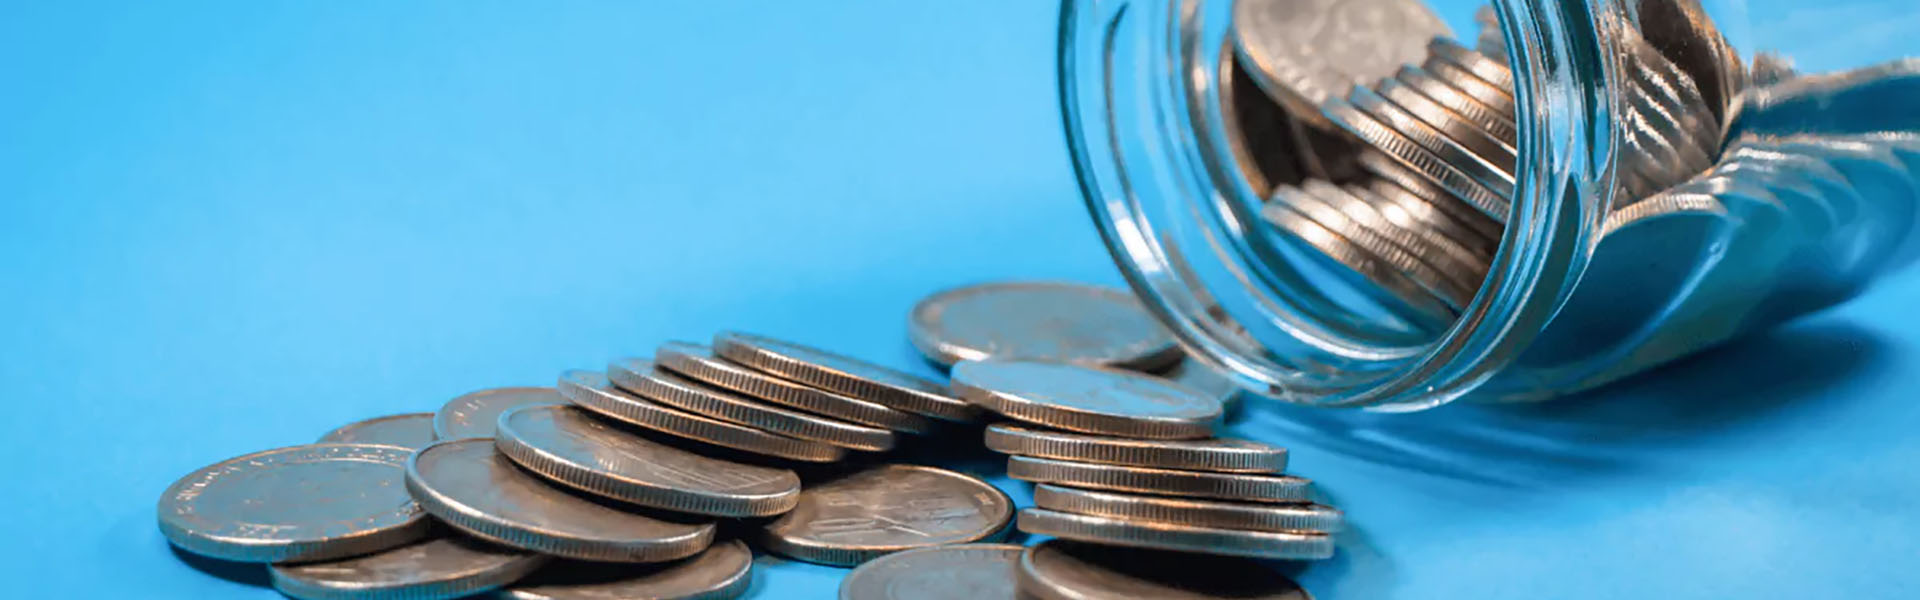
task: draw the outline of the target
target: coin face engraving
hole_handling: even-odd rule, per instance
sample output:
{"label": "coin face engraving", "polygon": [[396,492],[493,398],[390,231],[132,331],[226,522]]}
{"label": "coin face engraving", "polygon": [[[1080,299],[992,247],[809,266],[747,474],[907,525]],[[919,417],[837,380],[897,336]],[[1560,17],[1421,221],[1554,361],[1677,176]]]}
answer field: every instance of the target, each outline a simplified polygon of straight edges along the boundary
{"label": "coin face engraving", "polygon": [[884,553],[921,546],[974,541],[997,536],[1005,531],[1012,509],[1010,500],[991,485],[968,476],[938,468],[907,465],[883,465],[805,487],[796,509],[765,526],[763,538],[771,550],[801,559],[832,564],[853,564]]}
{"label": "coin face engraving", "polygon": [[412,413],[386,416],[355,422],[330,431],[319,439],[319,443],[362,443],[398,446],[416,450],[432,443],[436,437],[432,427],[433,413]]}
{"label": "coin face engraving", "polygon": [[1078,284],[1046,282],[1010,282],[977,285],[949,290],[931,296],[914,307],[910,319],[912,340],[929,358],[948,365],[965,360],[1042,360],[1095,365],[1116,365],[1152,368],[1167,365],[1178,358],[1178,349],[1170,335],[1130,294],[1117,290]]}
{"label": "coin face engraving", "polygon": [[514,407],[531,404],[564,404],[568,402],[552,387],[509,387],[481,390],[453,398],[435,414],[433,426],[436,433],[441,439],[458,439],[470,437],[492,437],[499,414]]}
{"label": "coin face engraving", "polygon": [[405,463],[412,451],[396,446],[327,443],[278,449],[240,457],[198,470],[175,482],[162,496],[157,510],[162,532],[177,545],[194,552],[231,560],[273,561],[309,558],[316,560],[379,550],[412,540],[426,533],[422,513],[402,485]]}

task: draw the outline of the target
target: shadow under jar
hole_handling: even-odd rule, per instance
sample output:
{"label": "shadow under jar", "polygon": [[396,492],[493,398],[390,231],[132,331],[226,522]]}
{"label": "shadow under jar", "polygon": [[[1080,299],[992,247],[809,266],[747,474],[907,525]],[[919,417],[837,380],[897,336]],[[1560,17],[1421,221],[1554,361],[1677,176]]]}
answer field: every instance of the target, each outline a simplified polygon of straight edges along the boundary
{"label": "shadow under jar", "polygon": [[1686,0],[1495,1],[1489,6],[1369,0],[1064,0],[1058,53],[1060,94],[1070,150],[1086,202],[1113,256],[1137,295],[1191,353],[1262,395],[1300,404],[1414,411],[1455,400],[1528,401],[1584,390],[1846,300],[1920,255],[1916,205],[1920,195],[1920,62],[1920,35],[1811,35],[1790,25],[1806,12],[1842,28],[1911,21],[1920,5],[1870,0],[1839,0],[1812,7],[1775,0],[1739,3]]}

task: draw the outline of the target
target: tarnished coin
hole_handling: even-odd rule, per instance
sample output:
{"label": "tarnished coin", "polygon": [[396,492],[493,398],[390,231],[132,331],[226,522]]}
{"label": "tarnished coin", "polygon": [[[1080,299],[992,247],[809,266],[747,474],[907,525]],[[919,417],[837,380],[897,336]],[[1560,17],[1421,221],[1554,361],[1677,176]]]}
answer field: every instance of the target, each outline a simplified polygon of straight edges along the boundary
{"label": "tarnished coin", "polygon": [[1150,370],[1164,369],[1182,356],[1174,339],[1131,294],[1121,290],[1066,282],[999,282],[948,289],[921,300],[910,313],[909,328],[912,343],[930,359],[949,366],[964,361],[999,360],[1031,360]]}
{"label": "tarnished coin", "polygon": [[503,413],[496,447],[520,466],[565,485],[618,500],[685,513],[731,517],[768,516],[788,511],[799,500],[800,480],[791,470],[736,463],[704,456],[653,441],[598,420],[584,410],[569,406],[526,406]]}
{"label": "tarnished coin", "polygon": [[883,464],[805,486],[796,508],[764,526],[759,533],[760,545],[769,551],[800,560],[830,565],[851,566],[893,552],[934,545],[1000,540],[1007,532],[1013,508],[1011,499],[992,485],[971,476],[939,468],[917,465]]}
{"label": "tarnished coin", "polygon": [[962,363],[954,368],[952,388],[964,399],[1005,416],[1050,427],[1083,432],[1152,439],[1188,439],[1210,437],[1223,411],[1222,402],[1165,380],[1142,374],[1056,363],[996,361]]}
{"label": "tarnished coin", "polygon": [[609,364],[608,377],[616,386],[648,399],[674,408],[779,435],[859,450],[880,451],[891,449],[895,441],[894,433],[888,430],[849,423],[784,408],[744,397],[721,389],[703,385],[657,368],[651,361],[644,359],[622,359]]}
{"label": "tarnished coin", "polygon": [[408,600],[437,600],[459,598],[494,589],[520,579],[549,561],[550,557],[503,547],[453,534],[377,553],[328,562],[273,565],[270,570],[274,587],[287,596],[304,600],[346,600],[364,598],[404,598]]}
{"label": "tarnished coin", "polygon": [[1026,549],[1015,570],[1019,592],[1037,600],[1100,600],[1120,598],[1146,600],[1311,600],[1311,596],[1287,577],[1254,560],[1090,545],[1063,540],[1049,540]]}
{"label": "tarnished coin", "polygon": [[398,446],[416,450],[434,442],[436,438],[432,425],[434,415],[430,413],[407,413],[373,418],[349,424],[330,431],[319,439],[319,443],[359,443]]}
{"label": "tarnished coin", "polygon": [[802,345],[770,338],[735,332],[722,332],[714,337],[715,352],[725,358],[787,379],[908,412],[955,422],[973,422],[985,416],[983,410],[951,396],[947,388],[931,380],[861,360]]}
{"label": "tarnished coin", "polygon": [[712,522],[681,518],[649,517],[630,509],[576,495],[550,485],[518,467],[495,449],[494,438],[472,438],[439,442],[418,452],[407,468],[407,488],[426,511],[450,525],[476,537],[535,552],[585,560],[628,562],[658,562],[686,557],[705,549],[712,541],[716,530]]}
{"label": "tarnished coin", "polygon": [[375,552],[395,547],[426,537],[430,522],[403,487],[405,465],[412,452],[402,447],[364,444],[312,444],[249,454],[193,471],[166,488],[158,502],[158,523],[163,534],[172,544],[196,554],[232,561],[259,562],[317,561]]}
{"label": "tarnished coin", "polygon": [[989,426],[985,434],[985,445],[989,449],[1000,453],[1075,461],[1189,470],[1252,473],[1280,473],[1286,468],[1287,449],[1247,440],[1219,438],[1195,440],[1144,440],[1043,430],[1002,423]]}
{"label": "tarnished coin", "polygon": [[1271,559],[1296,560],[1324,559],[1333,556],[1335,545],[1331,537],[1325,533],[1252,531],[1201,527],[1169,523],[1076,514],[1036,508],[1020,510],[1017,528],[1026,533],[1094,543],[1140,548]]}
{"label": "tarnished coin", "polygon": [[564,562],[555,563],[501,592],[496,596],[501,600],[728,600],[743,596],[751,585],[752,553],[745,544],[736,539],[715,544],[698,555],[679,561],[649,565],[624,565]]}
{"label": "tarnished coin", "polygon": [[[811,462],[832,462],[844,458],[846,451],[840,447],[773,434],[761,430],[671,408],[615,387],[603,374],[576,370],[561,374],[559,389],[574,404],[611,418],[682,438],[774,457]],[[651,363],[642,359],[629,359],[628,369],[637,372],[652,372]]]}
{"label": "tarnished coin", "polygon": [[1343,514],[1335,508],[1316,504],[1264,504],[1128,494],[1079,489],[1042,484],[1034,488],[1034,501],[1037,508],[1069,513],[1129,520],[1159,522],[1210,528],[1278,532],[1335,532],[1343,527]]}
{"label": "tarnished coin", "polygon": [[567,400],[559,395],[555,389],[547,387],[508,387],[482,390],[456,397],[444,405],[434,416],[433,427],[439,439],[459,439],[471,437],[490,437],[494,435],[495,424],[499,415],[509,409],[526,404],[566,404]]}
{"label": "tarnished coin", "polygon": [[1013,544],[956,544],[905,551],[881,557],[862,564],[843,579],[839,589],[839,600],[1016,600],[1015,567],[1025,547]]}
{"label": "tarnished coin", "polygon": [[1302,503],[1309,502],[1311,483],[1308,479],[1284,475],[1206,472],[1078,462],[1022,456],[1010,456],[1008,463],[1008,477],[1038,483],[1050,483],[1073,487],[1271,503]]}
{"label": "tarnished coin", "polygon": [[1233,38],[1239,56],[1247,62],[1257,84],[1294,113],[1318,120],[1317,105],[1342,95],[1354,85],[1364,85],[1392,73],[1400,65],[1418,61],[1426,55],[1425,41],[1436,36],[1450,36],[1450,29],[1421,2],[1416,0],[1236,0],[1232,7]]}
{"label": "tarnished coin", "polygon": [[753,369],[718,356],[709,347],[681,342],[669,342],[656,349],[655,360],[658,365],[704,384],[734,391],[755,398],[846,421],[903,432],[928,433],[934,429],[935,423],[927,417],[795,382]]}

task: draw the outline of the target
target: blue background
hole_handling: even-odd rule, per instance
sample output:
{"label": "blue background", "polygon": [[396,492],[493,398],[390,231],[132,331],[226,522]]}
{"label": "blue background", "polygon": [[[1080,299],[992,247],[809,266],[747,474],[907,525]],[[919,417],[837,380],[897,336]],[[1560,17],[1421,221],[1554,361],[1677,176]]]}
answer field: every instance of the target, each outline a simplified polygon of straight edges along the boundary
{"label": "blue background", "polygon": [[[5,503],[0,515],[0,564],[8,597],[272,598],[271,590],[197,571],[169,550],[152,523],[159,490],[188,470],[244,452],[301,443],[349,420],[432,408],[482,386],[550,383],[557,372],[732,327],[793,338],[933,375],[905,343],[904,314],[924,294],[959,283],[1015,277],[1119,282],[1079,202],[1057,123],[1053,83],[1054,2],[1009,2],[755,3],[228,2],[7,5],[0,27],[0,382],[4,382]],[[1295,471],[1316,479],[1353,521],[1337,558],[1305,568],[1300,578],[1319,598],[1912,597],[1920,548],[1920,368],[1919,277],[1907,276],[1837,310],[1581,398],[1531,408],[1459,407],[1400,417],[1254,407],[1237,430],[1293,447]],[[754,597],[829,597],[843,571],[762,558]]]}

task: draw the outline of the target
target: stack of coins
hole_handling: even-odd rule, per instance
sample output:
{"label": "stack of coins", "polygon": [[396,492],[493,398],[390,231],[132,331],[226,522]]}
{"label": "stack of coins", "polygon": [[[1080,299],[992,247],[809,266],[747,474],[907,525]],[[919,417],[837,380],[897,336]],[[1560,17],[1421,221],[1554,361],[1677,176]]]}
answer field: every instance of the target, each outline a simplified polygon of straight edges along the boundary
{"label": "stack of coins", "polygon": [[[1480,11],[1475,49],[1454,42],[1445,24],[1418,0],[1235,0],[1231,50],[1218,82],[1239,135],[1230,136],[1250,188],[1266,197],[1260,214],[1275,230],[1322,254],[1405,320],[1438,330],[1461,314],[1481,289],[1512,210],[1517,163],[1516,101],[1504,37],[1491,7]],[[1825,77],[1803,77],[1782,57],[1762,53],[1746,66],[1697,3],[1683,0],[1638,0],[1595,15],[1617,58],[1615,184],[1600,241],[1600,254],[1626,256],[1651,248],[1723,245],[1731,225],[1746,223],[1752,237],[1772,236],[1773,229],[1750,224],[1779,214],[1788,230],[1854,232],[1800,221],[1803,211],[1781,210],[1779,196],[1815,196],[1821,205],[1863,196],[1884,214],[1906,214],[1920,194],[1912,166],[1899,161],[1900,145],[1886,140],[1909,133],[1914,125],[1863,102],[1856,116],[1830,103],[1774,102],[1778,97],[1878,97],[1883,104],[1913,101],[1889,91],[1920,75],[1911,60]],[[1791,136],[1802,150],[1787,158],[1729,153],[1744,144],[1779,142],[1737,130],[1771,120],[1788,125],[1770,134]],[[1895,171],[1847,175],[1840,167],[1857,159],[1847,149],[1858,144],[1876,145]],[[1755,243],[1809,253],[1846,241],[1825,235]],[[1249,78],[1272,102],[1248,102],[1237,82]],[[1811,190],[1797,181],[1837,170],[1844,174]],[[1594,287],[1643,286],[1638,278],[1611,281],[1588,276]],[[1778,295],[1798,299],[1808,294],[1789,281]],[[1358,165],[1348,172],[1314,167],[1328,164]],[[1642,296],[1665,299],[1668,290],[1649,290]],[[1760,219],[1743,218],[1750,209],[1763,213]],[[1777,270],[1760,263],[1751,272]],[[1301,126],[1275,129],[1277,121]]]}

